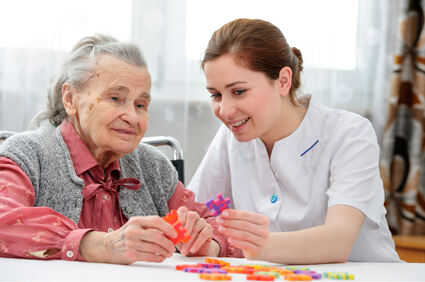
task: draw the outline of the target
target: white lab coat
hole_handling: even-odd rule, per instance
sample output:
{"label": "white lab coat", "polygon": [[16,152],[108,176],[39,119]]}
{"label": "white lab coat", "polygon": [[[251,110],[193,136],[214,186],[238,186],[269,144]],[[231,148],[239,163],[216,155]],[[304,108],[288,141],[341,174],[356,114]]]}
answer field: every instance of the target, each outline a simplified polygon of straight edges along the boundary
{"label": "white lab coat", "polygon": [[264,214],[270,218],[270,232],[294,231],[324,224],[327,210],[330,206],[341,204],[355,207],[365,214],[366,218],[349,257],[349,261],[368,261],[395,262],[399,261],[385,217],[383,185],[379,173],[379,148],[371,122],[359,115],[345,111],[331,109],[322,105],[309,96],[305,96],[301,100],[308,110],[301,124],[291,135],[276,142],[270,158],[263,143],[259,138],[246,142],[238,142],[233,136],[232,132],[223,125],[218,131],[205,156],[188,187],[194,191],[198,201],[205,201],[216,196],[220,192],[226,197],[230,197],[233,208]]}

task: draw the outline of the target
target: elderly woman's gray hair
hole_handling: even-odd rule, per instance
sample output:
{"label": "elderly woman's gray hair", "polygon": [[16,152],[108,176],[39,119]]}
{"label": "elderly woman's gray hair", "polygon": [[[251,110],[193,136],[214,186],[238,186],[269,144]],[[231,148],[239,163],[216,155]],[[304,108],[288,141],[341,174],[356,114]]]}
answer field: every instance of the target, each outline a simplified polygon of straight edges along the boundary
{"label": "elderly woman's gray hair", "polygon": [[96,62],[99,56],[104,54],[111,55],[130,64],[140,67],[147,67],[146,63],[140,50],[135,44],[131,43],[121,42],[110,36],[101,34],[95,34],[95,35],[82,38],[72,49],[70,53],[64,62],[58,74],[54,79],[47,91],[47,102],[45,108],[35,116],[32,123],[38,127],[44,121],[49,120],[53,125],[58,126],[68,116],[62,102],[62,84],[69,83],[74,89],[81,90],[84,86],[85,82],[94,74]]}

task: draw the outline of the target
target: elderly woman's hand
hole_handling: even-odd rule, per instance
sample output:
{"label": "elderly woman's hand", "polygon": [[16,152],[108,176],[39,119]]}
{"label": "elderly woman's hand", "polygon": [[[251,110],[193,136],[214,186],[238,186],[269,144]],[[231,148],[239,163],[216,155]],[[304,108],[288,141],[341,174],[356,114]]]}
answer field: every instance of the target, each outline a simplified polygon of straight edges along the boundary
{"label": "elderly woman's hand", "polygon": [[185,228],[187,232],[191,237],[187,242],[178,244],[177,247],[179,249],[180,253],[186,256],[218,256],[220,249],[220,247],[216,241],[212,240],[213,231],[213,227],[207,223],[205,219],[201,218],[198,213],[193,211],[189,211],[186,207],[180,207],[177,211],[178,219]]}
{"label": "elderly woman's hand", "polygon": [[219,225],[218,231],[228,236],[228,242],[232,245],[242,250],[244,255],[248,259],[256,259],[263,251],[270,233],[269,230],[269,221],[268,217],[260,214],[241,210],[229,209],[225,209],[216,220]]}
{"label": "elderly woman's hand", "polygon": [[118,230],[108,233],[92,231],[88,233],[82,238],[79,249],[80,253],[87,261],[123,264],[130,264],[137,261],[160,262],[171,256],[175,250],[175,246],[169,238],[175,238],[177,234],[173,227],[158,216],[146,216],[144,217],[133,217],[124,225]]}

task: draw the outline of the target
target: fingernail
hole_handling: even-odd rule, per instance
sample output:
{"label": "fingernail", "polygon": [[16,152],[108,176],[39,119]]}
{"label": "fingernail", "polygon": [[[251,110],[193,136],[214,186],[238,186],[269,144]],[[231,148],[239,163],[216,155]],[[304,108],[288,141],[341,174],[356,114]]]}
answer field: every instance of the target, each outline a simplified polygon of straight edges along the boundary
{"label": "fingernail", "polygon": [[219,218],[216,218],[216,222],[220,223],[224,223],[224,221],[221,217],[217,217]]}
{"label": "fingernail", "polygon": [[196,251],[196,249],[195,248],[191,248],[190,251],[191,253],[195,253]]}
{"label": "fingernail", "polygon": [[220,225],[218,229],[220,232],[221,230],[221,232],[226,230],[226,228]]}
{"label": "fingernail", "polygon": [[229,216],[230,215],[228,211],[225,211],[221,214],[224,216]]}

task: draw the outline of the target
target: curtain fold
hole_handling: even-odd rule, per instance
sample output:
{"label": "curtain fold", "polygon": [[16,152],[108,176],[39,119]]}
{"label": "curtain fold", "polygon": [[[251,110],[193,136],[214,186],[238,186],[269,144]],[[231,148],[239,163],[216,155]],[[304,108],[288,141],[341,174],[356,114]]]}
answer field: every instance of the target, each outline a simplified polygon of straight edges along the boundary
{"label": "curtain fold", "polygon": [[425,37],[423,1],[417,0],[399,1],[398,14],[398,31],[395,41],[395,51],[393,57],[393,69],[390,83],[389,104],[381,147],[381,154],[380,169],[385,191],[388,223],[393,234],[412,235],[425,234],[425,200],[424,195],[425,173],[424,169],[425,161],[424,157],[425,133],[424,107],[425,89]]}

